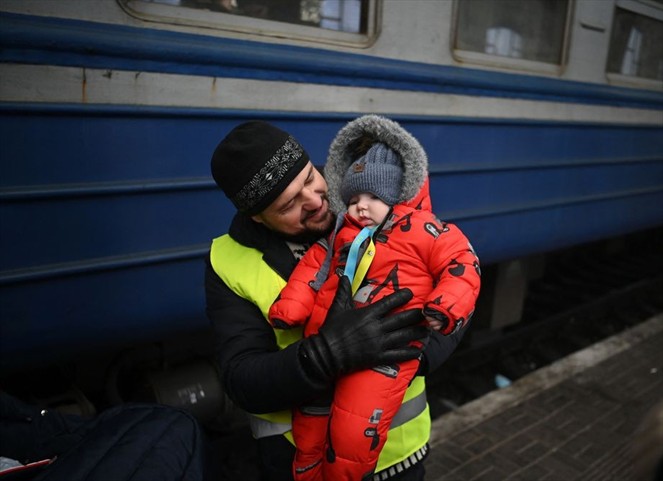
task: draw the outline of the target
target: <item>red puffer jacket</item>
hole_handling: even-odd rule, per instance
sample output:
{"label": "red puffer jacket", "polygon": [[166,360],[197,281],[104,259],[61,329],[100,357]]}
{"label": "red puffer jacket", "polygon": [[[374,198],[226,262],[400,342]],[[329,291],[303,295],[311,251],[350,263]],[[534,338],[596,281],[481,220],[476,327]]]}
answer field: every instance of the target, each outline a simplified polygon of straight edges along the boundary
{"label": "red puffer jacket", "polygon": [[[376,252],[367,274],[354,299],[359,305],[373,302],[401,288],[411,289],[415,297],[401,309],[422,308],[425,314],[443,321],[442,334],[449,334],[462,327],[473,313],[480,286],[480,279],[478,259],[466,237],[455,225],[438,220],[430,210],[430,199],[427,180],[417,195],[408,201],[394,206],[391,214],[373,236]],[[321,242],[311,248],[299,264],[270,311],[270,318],[275,325],[282,327],[302,325],[308,320],[305,335],[316,333],[323,321],[336,291],[339,277],[343,273],[350,245],[362,227],[346,214],[342,227],[335,236],[329,277],[318,294],[311,286],[327,258],[327,246]]]}
{"label": "red puffer jacket", "polygon": [[[384,143],[399,155],[404,171],[397,203],[372,235],[375,251],[369,268],[354,296],[356,304],[370,304],[401,288],[409,288],[414,295],[410,302],[400,309],[421,308],[426,315],[442,321],[444,334],[451,334],[466,324],[473,312],[480,285],[479,262],[467,238],[456,226],[439,221],[431,211],[426,153],[418,142],[396,123],[382,117],[368,115],[352,121],[338,133],[332,144],[325,170],[330,206],[334,212],[345,212],[345,207],[340,195],[340,186],[350,164],[376,142]],[[376,469],[378,458],[406,391],[419,369],[419,360],[413,360],[391,366],[382,366],[349,374],[337,380],[328,414],[324,413],[318,401],[312,406],[301,406],[293,413],[293,434],[297,448],[292,470],[297,481],[366,479]],[[305,336],[318,331],[334,298],[340,277],[345,272],[351,245],[363,226],[347,215],[339,217],[342,224],[330,238],[329,249],[324,241],[313,246],[299,263],[270,311],[270,320],[276,328],[286,328],[306,323]],[[366,240],[356,258],[361,258],[366,249]]]}

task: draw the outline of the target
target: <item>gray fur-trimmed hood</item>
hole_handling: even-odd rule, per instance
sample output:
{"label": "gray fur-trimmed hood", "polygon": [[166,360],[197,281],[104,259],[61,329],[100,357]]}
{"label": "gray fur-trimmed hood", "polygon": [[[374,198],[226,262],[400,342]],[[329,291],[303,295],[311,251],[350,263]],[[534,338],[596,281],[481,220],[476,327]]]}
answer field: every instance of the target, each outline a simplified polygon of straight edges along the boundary
{"label": "gray fur-trimmed hood", "polygon": [[420,191],[428,177],[428,162],[426,153],[418,141],[395,121],[376,115],[365,115],[350,122],[340,130],[332,142],[324,170],[324,174],[329,188],[329,200],[331,209],[335,212],[343,212],[347,209],[341,198],[340,190],[342,179],[353,161],[360,157],[365,152],[358,152],[359,145],[364,144],[367,148],[370,143],[381,142],[387,145],[400,155],[404,169],[402,185],[398,203],[408,202],[414,198]]}

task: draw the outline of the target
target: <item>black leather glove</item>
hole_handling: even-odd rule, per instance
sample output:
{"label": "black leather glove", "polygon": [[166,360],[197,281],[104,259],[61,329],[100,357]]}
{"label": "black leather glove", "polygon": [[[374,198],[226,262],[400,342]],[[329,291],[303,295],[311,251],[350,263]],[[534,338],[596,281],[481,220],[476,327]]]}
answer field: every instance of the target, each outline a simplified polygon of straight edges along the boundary
{"label": "black leather glove", "polygon": [[336,377],[353,371],[376,366],[393,364],[417,358],[421,352],[420,348],[409,345],[412,341],[425,339],[429,335],[429,331],[422,323],[423,317],[419,308],[388,315],[391,310],[404,304],[412,298],[412,292],[408,289],[403,289],[388,296],[369,306],[354,309],[349,278],[343,276],[340,280],[338,289],[324,323],[318,333],[301,341],[299,353],[305,370],[310,374],[321,380],[330,380]]}

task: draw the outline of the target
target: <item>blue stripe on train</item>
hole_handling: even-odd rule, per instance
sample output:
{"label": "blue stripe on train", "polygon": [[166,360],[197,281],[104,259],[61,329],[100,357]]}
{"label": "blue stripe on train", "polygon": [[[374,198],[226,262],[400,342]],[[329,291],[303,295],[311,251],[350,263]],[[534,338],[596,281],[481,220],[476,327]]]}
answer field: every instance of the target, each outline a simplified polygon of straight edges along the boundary
{"label": "blue stripe on train", "polygon": [[[233,126],[245,119],[262,118],[290,131],[301,141],[317,165],[323,164],[331,138],[354,114],[313,115],[289,113],[130,108],[33,104],[0,106],[0,143],[3,147],[0,195],[0,285],[2,363],[26,363],[57,347],[58,355],[107,344],[156,339],[175,332],[208,327],[204,315],[203,261],[209,241],[226,230],[234,209],[215,187],[209,174],[209,159],[215,145]],[[485,264],[663,225],[663,140],[659,128],[628,125],[615,126],[553,122],[495,121],[393,116],[425,146],[431,160],[432,201],[439,218],[456,222],[467,234]]]}

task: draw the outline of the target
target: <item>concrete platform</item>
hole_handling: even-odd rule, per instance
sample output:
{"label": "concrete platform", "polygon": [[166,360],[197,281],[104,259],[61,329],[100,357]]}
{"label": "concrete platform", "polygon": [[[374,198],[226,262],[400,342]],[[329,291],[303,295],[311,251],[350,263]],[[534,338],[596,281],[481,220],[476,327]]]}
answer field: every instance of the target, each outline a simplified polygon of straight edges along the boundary
{"label": "concrete platform", "polygon": [[427,481],[499,481],[508,480],[541,481],[657,480],[648,472],[663,454],[663,315],[658,315],[639,325],[534,372],[505,388],[490,393],[434,420],[431,441],[432,450],[426,461]]}

